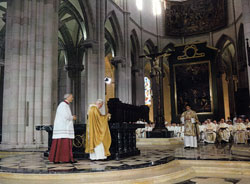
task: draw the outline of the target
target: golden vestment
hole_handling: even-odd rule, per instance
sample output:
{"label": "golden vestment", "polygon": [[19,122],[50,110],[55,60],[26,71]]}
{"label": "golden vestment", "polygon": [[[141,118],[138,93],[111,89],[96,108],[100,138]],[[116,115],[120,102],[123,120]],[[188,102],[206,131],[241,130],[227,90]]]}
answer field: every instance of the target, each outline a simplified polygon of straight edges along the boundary
{"label": "golden vestment", "polygon": [[94,148],[100,144],[103,143],[105,154],[105,156],[109,156],[110,154],[109,147],[110,149],[111,141],[111,137],[108,122],[108,115],[102,115],[97,106],[93,105],[92,105],[89,110],[88,113],[88,118],[86,130],[86,134],[85,151],[87,153],[92,153],[94,152]]}
{"label": "golden vestment", "polygon": [[[186,111],[182,113],[181,118],[184,118],[184,135],[187,136],[195,136],[199,135],[199,127],[197,123],[199,120],[198,119],[196,112],[192,110],[187,110],[189,111]],[[192,119],[196,122],[196,123],[192,123]],[[196,132],[197,130],[198,132],[198,133]]]}

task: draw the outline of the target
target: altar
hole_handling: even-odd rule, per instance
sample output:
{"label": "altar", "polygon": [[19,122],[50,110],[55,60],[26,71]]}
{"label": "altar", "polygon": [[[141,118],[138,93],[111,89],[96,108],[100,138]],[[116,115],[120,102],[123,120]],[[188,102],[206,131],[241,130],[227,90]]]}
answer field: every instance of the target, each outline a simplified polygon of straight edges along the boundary
{"label": "altar", "polygon": [[[138,155],[140,154],[140,150],[136,146],[136,128],[143,128],[146,126],[143,124],[137,124],[136,122],[139,120],[148,121],[148,110],[147,106],[143,105],[141,106],[137,106],[129,104],[122,103],[119,99],[115,98],[110,99],[108,103],[109,113],[112,114],[111,118],[109,121],[109,126],[111,134],[112,143],[110,149],[111,156],[107,159],[114,159],[118,160],[121,158]],[[73,141],[73,146],[72,150],[73,152],[74,158],[88,158],[90,155],[85,153],[85,149],[86,123],[80,124],[74,124],[75,135],[75,139]],[[43,153],[46,158],[49,154],[49,153],[52,142],[53,125],[46,126],[42,125],[43,126],[36,126],[36,130],[40,131],[41,130],[45,130],[48,134],[48,150]]]}

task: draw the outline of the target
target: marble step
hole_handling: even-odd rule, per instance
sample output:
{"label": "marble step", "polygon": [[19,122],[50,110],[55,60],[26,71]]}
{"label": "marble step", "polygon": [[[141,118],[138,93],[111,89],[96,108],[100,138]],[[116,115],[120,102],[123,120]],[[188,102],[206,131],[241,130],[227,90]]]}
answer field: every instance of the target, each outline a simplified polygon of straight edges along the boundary
{"label": "marble step", "polygon": [[[193,160],[176,160],[169,163],[157,166],[139,169],[127,170],[104,172],[87,173],[57,174],[30,174],[0,173],[1,181],[8,180],[8,184],[12,184],[25,178],[26,180],[25,184],[30,184],[34,181],[38,181],[39,179],[39,184],[56,184],[54,183],[68,184],[72,183],[77,184],[83,183],[96,184],[151,184],[155,183],[159,184],[164,183],[175,183],[187,180],[188,179],[196,177],[214,177],[243,178],[250,178],[250,163],[246,162],[234,161],[215,161]],[[17,182],[21,184],[23,183]]]}

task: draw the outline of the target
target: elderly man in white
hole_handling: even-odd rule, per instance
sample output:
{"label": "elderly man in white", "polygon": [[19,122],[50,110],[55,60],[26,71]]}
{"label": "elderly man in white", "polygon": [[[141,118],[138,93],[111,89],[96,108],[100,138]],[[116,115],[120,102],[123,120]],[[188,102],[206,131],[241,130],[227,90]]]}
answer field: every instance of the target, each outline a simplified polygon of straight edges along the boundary
{"label": "elderly man in white", "polygon": [[74,132],[73,120],[77,120],[75,115],[73,116],[71,112],[69,104],[73,101],[73,95],[71,94],[65,94],[64,97],[64,101],[60,103],[57,109],[55,118],[54,123],[51,149],[50,152],[49,157],[49,161],[56,163],[63,162],[63,163],[67,162],[71,162],[71,163],[75,162],[73,158],[72,147],[72,141],[75,137]]}

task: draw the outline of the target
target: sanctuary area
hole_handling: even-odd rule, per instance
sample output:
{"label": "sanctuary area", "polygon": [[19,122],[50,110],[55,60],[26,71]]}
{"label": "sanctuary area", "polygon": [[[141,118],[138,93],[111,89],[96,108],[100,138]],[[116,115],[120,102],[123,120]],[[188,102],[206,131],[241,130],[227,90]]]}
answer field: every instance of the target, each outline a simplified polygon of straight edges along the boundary
{"label": "sanctuary area", "polygon": [[227,183],[247,184],[250,180],[250,65],[250,0],[0,0],[0,184],[79,184],[89,183],[96,184],[166,184],[171,183],[182,184]]}

